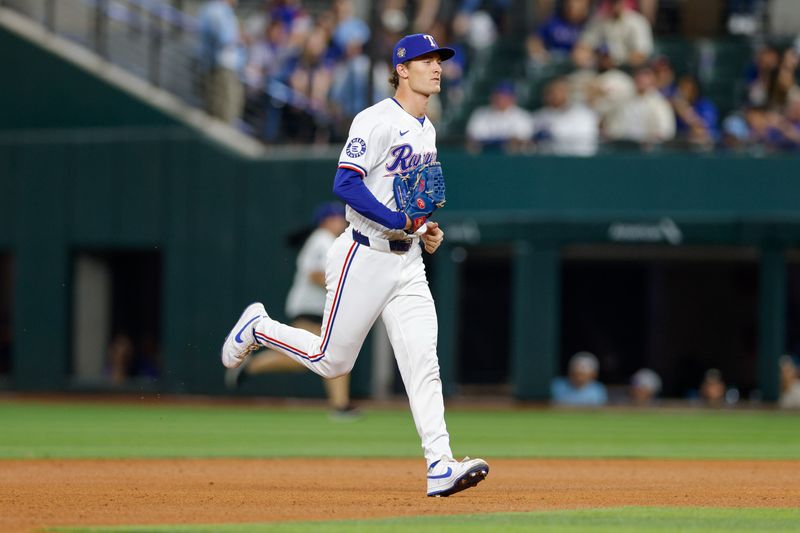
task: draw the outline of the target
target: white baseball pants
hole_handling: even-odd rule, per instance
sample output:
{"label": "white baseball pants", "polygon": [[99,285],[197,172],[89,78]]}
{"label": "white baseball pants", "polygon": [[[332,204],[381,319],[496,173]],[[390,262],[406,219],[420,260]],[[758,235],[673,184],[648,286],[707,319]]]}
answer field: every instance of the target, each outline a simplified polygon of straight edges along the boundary
{"label": "white baseball pants", "polygon": [[444,456],[452,457],[444,416],[444,407],[436,346],[438,330],[436,311],[426,277],[421,248],[415,244],[405,253],[380,251],[354,241],[349,227],[335,242],[328,253],[326,273],[327,295],[320,336],[265,318],[256,323],[255,334],[257,342],[275,349],[298,361],[319,375],[330,378],[347,373],[352,369],[364,341],[375,320],[381,316],[385,324],[408,396],[413,417],[428,465]]}

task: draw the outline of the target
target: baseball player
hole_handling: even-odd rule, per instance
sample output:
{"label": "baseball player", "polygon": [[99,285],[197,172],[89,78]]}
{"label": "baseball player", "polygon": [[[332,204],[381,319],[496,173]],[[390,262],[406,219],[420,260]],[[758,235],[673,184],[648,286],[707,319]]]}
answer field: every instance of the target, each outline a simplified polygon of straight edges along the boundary
{"label": "baseball player", "polygon": [[426,220],[433,210],[414,211],[429,204],[421,195],[400,206],[394,197],[398,176],[429,167],[438,169],[435,130],[425,114],[430,95],[440,92],[442,62],[454,56],[454,50],[438,46],[432,35],[416,34],[400,38],[393,50],[394,71],[389,81],[396,90],[395,95],[368,108],[354,117],[347,142],[342,151],[332,190],[346,203],[347,230],[338,237],[328,253],[326,273],[327,293],[321,335],[285,325],[270,318],[261,302],[247,307],[226,338],[220,357],[227,368],[239,366],[251,351],[267,346],[279,350],[327,379],[350,372],[368,332],[379,315],[385,324],[403,380],[427,464],[427,496],[446,496],[476,485],[488,475],[489,465],[481,459],[454,460],[444,417],[444,407],[437,354],[437,318],[422,259],[422,249],[434,254],[445,236],[438,224]]}
{"label": "baseball player", "polygon": [[[338,202],[323,203],[316,208],[313,215],[314,229],[304,242],[297,258],[297,267],[293,283],[286,300],[286,313],[291,319],[291,325],[319,335],[321,331],[326,294],[325,270],[327,253],[337,237],[344,231],[347,225],[344,206]],[[227,369],[225,376],[226,385],[230,388],[236,388],[250,375],[270,373],[308,371],[304,365],[274,350],[262,350],[257,355],[248,358],[239,367]],[[337,419],[350,419],[359,415],[357,409],[350,403],[349,386],[349,373],[332,379],[324,379],[325,390],[332,410],[332,416]]]}

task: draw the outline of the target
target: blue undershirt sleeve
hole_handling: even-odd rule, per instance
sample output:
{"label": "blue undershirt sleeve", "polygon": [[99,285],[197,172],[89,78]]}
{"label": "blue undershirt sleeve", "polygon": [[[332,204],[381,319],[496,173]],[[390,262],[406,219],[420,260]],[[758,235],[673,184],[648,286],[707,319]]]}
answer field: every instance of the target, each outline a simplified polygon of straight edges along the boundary
{"label": "blue undershirt sleeve", "polygon": [[403,229],[406,224],[406,218],[404,213],[393,211],[379,201],[375,197],[363,182],[361,174],[353,170],[345,168],[339,168],[334,179],[333,191],[341,200],[363,216],[390,229]]}

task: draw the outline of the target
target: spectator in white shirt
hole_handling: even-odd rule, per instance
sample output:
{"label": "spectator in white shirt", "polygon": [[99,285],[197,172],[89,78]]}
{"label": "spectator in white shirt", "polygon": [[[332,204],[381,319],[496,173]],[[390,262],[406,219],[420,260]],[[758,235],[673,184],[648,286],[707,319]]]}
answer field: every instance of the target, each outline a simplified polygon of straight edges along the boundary
{"label": "spectator in white shirt", "polygon": [[601,46],[595,52],[595,68],[581,68],[567,76],[571,89],[573,102],[580,102],[585,104],[597,114],[601,121],[617,106],[633,97],[636,91],[633,79],[630,75],[615,66],[609,55],[606,46]]}
{"label": "spectator in white shirt", "polygon": [[593,18],[573,51],[573,61],[580,67],[586,67],[592,64],[593,58],[593,50],[602,45],[607,46],[611,57],[616,65],[624,65],[637,66],[644,64],[653,52],[653,38],[651,26],[647,18],[633,8],[630,0],[603,0],[599,6],[597,15]]}
{"label": "spectator in white shirt", "polygon": [[476,109],[470,117],[467,126],[468,148],[474,152],[478,152],[485,148],[501,148],[507,152],[516,152],[523,148],[529,143],[532,136],[532,126],[530,114],[518,106],[514,87],[511,82],[504,81],[497,84],[492,92],[490,105]]}
{"label": "spectator in white shirt", "polygon": [[596,154],[598,141],[598,119],[596,114],[584,105],[570,102],[569,85],[566,79],[560,78],[550,82],[545,89],[545,106],[532,114],[534,134],[533,136],[538,152],[564,155],[590,156]]}
{"label": "spectator in white shirt", "polygon": [[629,100],[618,105],[608,116],[604,124],[604,130],[607,137],[612,140],[621,140],[630,141],[646,144],[655,144],[672,139],[675,135],[676,123],[674,112],[669,102],[656,88],[654,71],[649,67],[645,66],[637,69],[634,75],[634,80],[636,87],[636,94]]}

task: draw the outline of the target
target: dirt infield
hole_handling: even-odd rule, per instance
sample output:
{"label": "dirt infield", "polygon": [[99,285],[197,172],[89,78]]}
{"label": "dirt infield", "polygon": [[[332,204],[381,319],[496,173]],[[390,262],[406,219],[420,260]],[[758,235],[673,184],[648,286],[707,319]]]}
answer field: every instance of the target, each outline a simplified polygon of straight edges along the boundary
{"label": "dirt infield", "polygon": [[350,519],[377,517],[631,506],[797,507],[800,497],[800,461],[528,460],[492,460],[490,476],[478,487],[449,498],[426,498],[423,465],[419,460],[316,459],[246,460],[211,459],[199,460],[0,460],[0,531],[25,531],[44,526],[135,524],[175,524]]}

